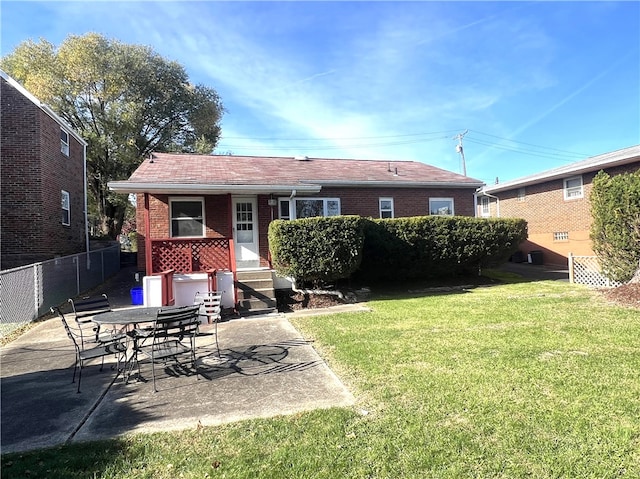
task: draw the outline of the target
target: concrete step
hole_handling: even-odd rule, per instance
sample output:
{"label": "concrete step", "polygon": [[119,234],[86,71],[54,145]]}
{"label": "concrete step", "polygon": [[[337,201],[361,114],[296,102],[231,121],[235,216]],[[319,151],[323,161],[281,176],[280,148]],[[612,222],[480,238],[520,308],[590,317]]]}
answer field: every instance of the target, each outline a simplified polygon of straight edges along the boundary
{"label": "concrete step", "polygon": [[238,296],[238,310],[243,313],[257,313],[270,312],[275,310],[277,306],[273,284],[272,274],[270,270],[253,270],[249,271],[238,271],[236,285]]}

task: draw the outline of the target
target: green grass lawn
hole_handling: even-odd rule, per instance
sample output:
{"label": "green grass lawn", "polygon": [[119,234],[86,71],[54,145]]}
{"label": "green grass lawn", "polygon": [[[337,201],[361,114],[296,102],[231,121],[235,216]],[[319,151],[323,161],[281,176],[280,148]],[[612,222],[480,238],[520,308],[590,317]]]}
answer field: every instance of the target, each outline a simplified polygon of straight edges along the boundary
{"label": "green grass lawn", "polygon": [[606,304],[591,290],[561,282],[523,282],[448,293],[391,295],[370,300],[371,312],[297,318],[294,325],[310,340],[359,400],[354,408],[339,408],[187,431],[134,436],[114,441],[75,445],[2,457],[2,477],[93,478],[592,478],[640,478],[640,311]]}

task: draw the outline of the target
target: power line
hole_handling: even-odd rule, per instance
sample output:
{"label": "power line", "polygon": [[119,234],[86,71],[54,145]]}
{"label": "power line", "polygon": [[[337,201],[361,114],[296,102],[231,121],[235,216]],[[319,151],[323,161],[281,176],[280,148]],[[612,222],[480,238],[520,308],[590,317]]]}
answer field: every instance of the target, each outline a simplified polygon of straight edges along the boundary
{"label": "power line", "polygon": [[555,148],[536,145],[530,143],[522,142],[485,133],[474,130],[469,130],[470,131],[482,135],[513,143],[517,143],[535,148],[553,151],[566,154],[568,156],[574,156],[579,158],[583,158],[591,156],[583,153],[574,152]]}

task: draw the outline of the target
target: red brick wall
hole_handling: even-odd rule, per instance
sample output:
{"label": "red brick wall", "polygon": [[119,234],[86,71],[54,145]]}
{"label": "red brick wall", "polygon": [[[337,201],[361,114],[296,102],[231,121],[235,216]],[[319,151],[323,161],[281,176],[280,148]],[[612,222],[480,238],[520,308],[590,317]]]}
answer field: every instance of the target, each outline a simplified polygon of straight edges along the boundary
{"label": "red brick wall", "polygon": [[[231,237],[230,212],[230,195],[205,195],[205,238],[226,238]],[[170,237],[169,210],[169,199],[181,197],[179,195],[149,195],[149,214],[151,231],[149,235],[151,239],[165,239]],[[138,268],[142,271],[146,270],[145,259],[145,240],[147,236],[144,217],[144,194],[136,194],[137,206],[136,215],[138,251],[137,262]],[[202,196],[192,195],[185,196],[202,198]]]}
{"label": "red brick wall", "polygon": [[[394,203],[395,217],[429,215],[429,198],[443,197],[454,199],[454,207],[456,215],[472,216],[474,212],[473,201],[473,189],[433,189],[429,190],[414,188],[403,189],[351,188],[323,188],[321,193],[312,197],[326,198],[339,197],[341,201],[341,214],[379,217],[379,197],[393,197]],[[231,237],[231,195],[213,195],[205,197],[206,237]],[[260,264],[265,267],[269,265],[268,229],[270,221],[278,217],[278,207],[268,205],[269,195],[258,195],[258,228]],[[155,239],[169,238],[170,234],[169,227],[169,195],[150,195],[150,219],[151,227],[150,238]],[[144,242],[146,235],[144,220],[144,195],[138,194],[137,199],[138,264],[140,270],[145,270],[145,249]]]}
{"label": "red brick wall", "polygon": [[[60,150],[60,125],[21,93],[1,79],[0,115],[1,113],[0,146],[2,203],[1,244],[3,269],[59,256],[83,252],[85,247],[83,146],[70,135],[70,154],[67,158]],[[70,226],[62,226],[61,193],[63,189],[70,193]]]}
{"label": "red brick wall", "polygon": [[[523,202],[517,199],[518,189],[495,193],[500,199],[499,205],[501,217],[511,217],[524,218],[528,223],[529,238],[520,248],[526,253],[532,250],[542,250],[544,263],[566,265],[569,252],[578,255],[594,255],[589,235],[592,219],[589,199],[592,187],[592,181],[597,172],[583,174],[583,198],[564,200],[563,180],[559,179],[525,187],[525,197]],[[604,170],[612,176],[626,172],[632,172],[640,170],[640,161],[619,167]],[[554,240],[554,232],[569,232],[569,240]],[[494,217],[496,209],[492,210]]]}
{"label": "red brick wall", "polygon": [[341,214],[346,215],[358,215],[366,217],[379,218],[379,198],[393,198],[394,206],[394,217],[404,217],[429,215],[429,198],[454,198],[454,214],[462,216],[474,216],[474,189],[435,188],[431,189],[419,188],[343,188],[325,187],[317,194],[312,197],[331,198],[341,198]]}

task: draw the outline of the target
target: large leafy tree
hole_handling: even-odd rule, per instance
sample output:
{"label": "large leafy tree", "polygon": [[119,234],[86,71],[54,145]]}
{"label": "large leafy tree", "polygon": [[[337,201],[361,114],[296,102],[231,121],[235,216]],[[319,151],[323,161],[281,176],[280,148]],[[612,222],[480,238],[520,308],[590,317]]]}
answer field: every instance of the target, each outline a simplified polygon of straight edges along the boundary
{"label": "large leafy tree", "polygon": [[626,282],[630,280],[639,281],[640,277],[639,263],[640,259],[640,171],[612,176],[602,171],[595,176],[590,198],[593,221],[591,229],[591,236],[594,250],[599,259],[605,274],[611,279],[622,282]]}
{"label": "large leafy tree", "polygon": [[49,106],[83,136],[88,143],[87,162],[90,211],[98,219],[102,235],[113,237],[120,233],[127,208],[127,197],[108,191],[108,181],[127,179],[143,159],[153,151],[171,151],[211,153],[219,139],[221,118],[224,110],[220,98],[214,89],[190,83],[184,68],[179,64],[162,57],[147,46],[125,44],[93,33],[80,36],[69,36],[57,48],[46,40],[23,42],[11,53],[0,60],[0,66],[28,90]]}

